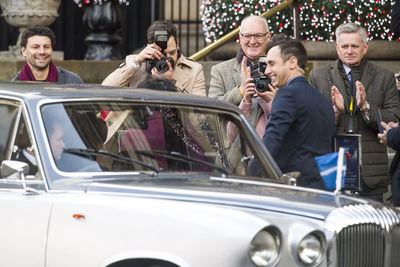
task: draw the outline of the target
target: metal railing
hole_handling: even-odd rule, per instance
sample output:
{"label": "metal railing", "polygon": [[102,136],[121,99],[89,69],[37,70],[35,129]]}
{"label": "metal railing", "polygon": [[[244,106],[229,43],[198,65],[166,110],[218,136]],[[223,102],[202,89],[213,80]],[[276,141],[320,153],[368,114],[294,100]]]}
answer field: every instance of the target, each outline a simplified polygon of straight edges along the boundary
{"label": "metal railing", "polygon": [[177,26],[178,32],[178,38],[179,46],[182,51],[186,56],[197,51],[202,48],[206,45],[203,35],[202,25],[202,21],[200,15],[200,11],[201,0],[159,0],[159,18],[162,19],[172,20],[173,24]]}
{"label": "metal railing", "polygon": [[[230,41],[236,37],[237,37],[239,32],[239,28],[236,28],[222,37],[216,41],[210,44],[194,54],[190,56],[190,59],[197,60],[198,60],[207,55],[219,47]],[[278,12],[284,9],[294,2],[296,2],[294,4],[295,8],[293,9],[294,15],[294,20],[299,17],[296,13],[298,9],[298,3],[297,5],[298,0],[284,0],[282,3],[272,8],[265,12],[260,15],[261,16],[265,18],[268,18],[272,16]],[[294,37],[298,37],[298,25],[297,21],[296,20],[294,24],[295,25],[294,30]]]}
{"label": "metal railing", "polygon": [[[216,41],[206,46],[206,43],[204,39],[202,27],[202,21],[200,17],[200,10],[201,0],[151,0],[154,1],[158,1],[159,13],[157,18],[171,20],[178,27],[178,38],[179,46],[185,55],[193,54],[189,57],[194,60],[199,60],[226,43],[237,37],[239,32],[239,27],[226,34]],[[284,0],[278,5],[259,15],[265,18],[268,18],[291,5],[293,6],[293,36],[298,39],[299,37],[298,25],[299,17],[298,0]]]}

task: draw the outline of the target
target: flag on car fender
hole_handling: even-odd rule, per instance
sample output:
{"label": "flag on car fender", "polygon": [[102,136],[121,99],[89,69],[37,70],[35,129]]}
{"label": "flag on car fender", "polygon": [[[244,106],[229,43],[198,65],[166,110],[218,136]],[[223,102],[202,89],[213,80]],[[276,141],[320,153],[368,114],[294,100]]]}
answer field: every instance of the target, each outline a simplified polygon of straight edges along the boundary
{"label": "flag on car fender", "polygon": [[[341,189],[344,183],[345,176],[346,170],[346,160],[344,156],[346,149],[341,147],[338,152],[331,153],[316,157],[315,158],[318,167],[322,178],[324,182],[327,189],[331,191],[335,190],[337,191]],[[339,173],[338,170],[342,170]]]}

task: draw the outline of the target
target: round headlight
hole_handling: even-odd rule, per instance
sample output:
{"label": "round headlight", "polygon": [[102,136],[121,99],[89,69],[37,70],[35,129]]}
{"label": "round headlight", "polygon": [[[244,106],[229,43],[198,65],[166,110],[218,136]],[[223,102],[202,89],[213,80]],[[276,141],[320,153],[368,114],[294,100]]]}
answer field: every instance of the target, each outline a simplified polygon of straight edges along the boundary
{"label": "round headlight", "polygon": [[298,249],[298,256],[301,262],[308,265],[314,264],[320,259],[322,255],[323,245],[318,237],[313,234],[309,234],[303,238],[299,244]]}
{"label": "round headlight", "polygon": [[278,258],[279,252],[280,241],[278,235],[273,231],[269,231],[268,229],[264,229],[256,234],[252,241],[250,245],[249,252],[250,257],[252,262],[257,266],[267,266],[274,262]]}

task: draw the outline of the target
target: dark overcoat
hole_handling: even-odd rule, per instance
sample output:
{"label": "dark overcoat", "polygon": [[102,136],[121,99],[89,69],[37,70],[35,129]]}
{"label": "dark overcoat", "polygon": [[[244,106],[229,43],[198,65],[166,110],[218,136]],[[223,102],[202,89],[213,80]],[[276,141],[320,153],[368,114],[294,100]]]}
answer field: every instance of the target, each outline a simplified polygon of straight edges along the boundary
{"label": "dark overcoat", "polygon": [[[389,174],[387,151],[385,146],[380,144],[377,138],[378,129],[376,116],[378,108],[381,111],[382,121],[388,122],[392,121],[395,122],[399,121],[400,115],[400,107],[399,98],[395,82],[394,73],[366,61],[361,80],[366,92],[366,99],[370,106],[370,119],[366,120],[361,110],[355,110],[355,132],[361,134],[362,142],[362,159],[361,176],[367,187],[362,188],[365,191],[379,187],[386,187],[390,181]],[[339,67],[340,61],[338,60],[330,64],[316,69],[311,72],[309,76],[309,82],[331,101],[331,89],[333,85],[337,87],[344,98],[345,112],[342,112],[336,122],[337,133],[346,133],[350,114],[349,110],[351,98],[350,90],[346,87],[341,73]]]}

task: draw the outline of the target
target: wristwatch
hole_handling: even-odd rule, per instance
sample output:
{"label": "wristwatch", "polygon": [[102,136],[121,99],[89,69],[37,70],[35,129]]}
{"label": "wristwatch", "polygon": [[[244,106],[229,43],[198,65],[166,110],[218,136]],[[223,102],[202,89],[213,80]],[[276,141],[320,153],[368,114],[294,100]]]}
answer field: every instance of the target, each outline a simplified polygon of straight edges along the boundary
{"label": "wristwatch", "polygon": [[369,115],[370,111],[370,105],[367,101],[365,104],[365,108],[363,108],[360,110],[364,113],[368,113]]}
{"label": "wristwatch", "polygon": [[367,101],[365,104],[365,107],[361,109],[362,113],[363,113],[363,117],[365,121],[369,121],[370,119],[370,105]]}

